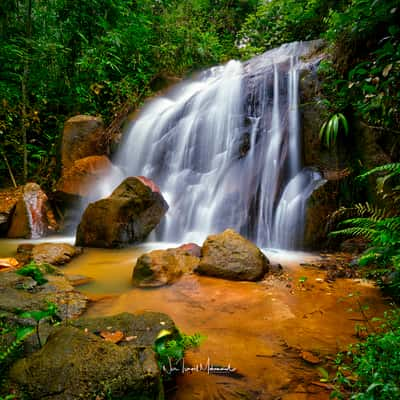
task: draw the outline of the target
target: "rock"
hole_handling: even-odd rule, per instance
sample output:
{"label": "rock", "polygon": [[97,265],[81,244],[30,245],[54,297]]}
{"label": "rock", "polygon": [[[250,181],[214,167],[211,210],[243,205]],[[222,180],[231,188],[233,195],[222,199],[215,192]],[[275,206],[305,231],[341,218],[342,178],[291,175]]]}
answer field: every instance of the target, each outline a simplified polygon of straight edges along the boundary
{"label": "rock", "polygon": [[90,193],[91,189],[103,179],[111,173],[113,166],[107,156],[101,155],[103,156],[90,156],[74,161],[69,167],[64,169],[61,178],[57,183],[55,197],[60,200],[71,200],[74,196],[79,197],[87,197]]}
{"label": "rock", "polygon": [[227,229],[223,233],[209,236],[203,244],[202,253],[202,258],[199,265],[195,271],[200,274],[232,280],[240,280],[253,281],[260,280],[269,271],[269,261],[259,248],[236,232],[231,229]]}
{"label": "rock", "polygon": [[49,301],[57,304],[59,310],[58,314],[61,319],[70,319],[79,316],[86,308],[88,300],[86,296],[74,290],[67,280],[55,270],[55,273],[44,275],[48,282],[42,285],[38,285],[36,281],[27,276],[23,276],[11,271],[0,274],[0,312],[14,313],[16,309],[27,311],[45,309]]}
{"label": "rock", "polygon": [[6,235],[10,225],[12,216],[14,212],[18,200],[22,197],[23,193],[23,186],[11,189],[6,189],[0,190],[0,236]]}
{"label": "rock", "polygon": [[308,250],[313,250],[322,248],[327,242],[327,225],[330,215],[338,208],[338,183],[334,181],[328,181],[313,192],[309,199],[308,198],[304,235],[304,248]]}
{"label": "rock", "polygon": [[168,205],[162,196],[158,191],[153,191],[150,186],[143,183],[141,179],[135,177],[131,177],[124,180],[114,191],[109,197],[90,204],[86,209],[77,230],[76,240],[76,244],[80,246],[105,247],[110,248],[121,247],[128,244],[143,241],[147,236],[158,224],[168,209]]}
{"label": "rock", "polygon": [[132,277],[134,285],[141,287],[157,287],[173,283],[185,273],[192,272],[199,264],[200,260],[198,256],[193,256],[191,252],[197,252],[197,248],[185,245],[175,249],[159,250],[152,251],[139,257],[134,268]]}
{"label": "rock", "polygon": [[177,248],[180,250],[181,250],[185,251],[188,254],[195,257],[201,257],[202,251],[201,247],[194,243],[186,243],[188,244],[184,244]]}
{"label": "rock", "polygon": [[56,225],[54,215],[49,205],[47,195],[43,192],[38,184],[34,183],[28,183],[23,187],[21,195],[16,203],[8,231],[7,236],[11,238],[39,238],[47,235],[48,232],[56,229]]}
{"label": "rock", "polygon": [[63,170],[72,167],[75,161],[89,156],[98,155],[104,155],[108,153],[104,138],[104,128],[102,119],[97,117],[85,115],[79,115],[68,119],[65,123],[62,137],[61,154],[61,158]]}
{"label": "rock", "polygon": [[[117,315],[107,317],[85,318],[81,318],[70,322],[73,326],[92,333],[96,333],[104,331],[114,332],[121,331],[125,338],[124,343],[138,347],[152,347],[158,335],[163,330],[171,331],[173,335],[177,332],[176,327],[172,319],[166,314],[154,312],[146,312],[136,315],[125,312]],[[128,340],[133,337],[136,339]]]}
{"label": "rock", "polygon": [[90,333],[71,326],[67,326],[58,329],[49,337],[47,342],[42,349],[28,357],[17,361],[11,369],[9,377],[10,387],[25,394],[34,399],[60,400],[105,398],[109,396],[113,398],[150,399],[164,399],[161,378],[154,351],[148,347],[142,348],[131,346],[120,346]]}
{"label": "rock", "polygon": [[37,245],[30,245],[24,244],[20,245],[17,249],[17,257],[22,261],[27,262],[32,260],[39,264],[46,263],[56,265],[62,265],[68,263],[74,257],[82,253],[82,249],[71,245],[66,243],[42,243]]}

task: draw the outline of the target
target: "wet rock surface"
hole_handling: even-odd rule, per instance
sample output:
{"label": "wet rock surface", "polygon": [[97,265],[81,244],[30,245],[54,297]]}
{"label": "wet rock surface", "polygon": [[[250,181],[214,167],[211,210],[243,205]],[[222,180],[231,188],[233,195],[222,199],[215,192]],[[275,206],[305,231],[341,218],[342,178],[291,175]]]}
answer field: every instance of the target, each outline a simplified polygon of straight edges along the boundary
{"label": "wet rock surface", "polygon": [[194,269],[198,267],[200,261],[200,257],[191,254],[199,254],[199,248],[191,246],[183,246],[175,249],[157,250],[141,255],[138,259],[134,268],[132,278],[134,285],[141,287],[157,287],[173,283],[185,273],[191,273]]}
{"label": "wet rock surface", "polygon": [[61,178],[57,183],[55,197],[60,200],[70,200],[76,197],[87,197],[90,193],[91,189],[109,174],[111,173],[113,166],[108,157],[103,155],[99,156],[90,156],[74,161],[72,165],[64,169]]}
{"label": "wet rock surface", "polygon": [[239,234],[233,230],[229,229],[217,235],[210,235],[203,244],[201,261],[195,272],[202,275],[212,276],[225,279],[234,280],[256,281],[261,279],[269,271],[269,261],[259,248]]}
{"label": "wet rock surface", "polygon": [[83,294],[74,290],[73,286],[55,269],[52,273],[43,274],[48,282],[40,285],[32,278],[28,276],[22,276],[13,271],[0,272],[0,312],[4,312],[14,319],[18,319],[18,314],[23,311],[45,310],[49,302],[55,303],[58,308],[58,316],[62,319],[70,319],[79,316],[86,309],[88,298]]}
{"label": "wet rock surface", "polygon": [[0,192],[0,234],[6,235],[11,238],[38,238],[43,237],[57,229],[57,224],[47,196],[37,183],[27,183],[26,185],[10,190],[4,190]]}
{"label": "wet rock surface", "polygon": [[66,243],[41,243],[36,245],[30,244],[22,244],[17,249],[17,256],[18,260],[25,263],[31,261],[31,260],[39,264],[46,263],[56,265],[62,265],[68,263],[72,258],[81,254],[82,252],[82,248],[76,247]]}
{"label": "wet rock surface", "polygon": [[168,209],[168,205],[162,196],[159,191],[153,191],[151,186],[144,184],[141,179],[135,177],[131,177],[124,180],[114,191],[109,197],[90,204],[86,209],[77,230],[76,243],[79,246],[106,247],[107,248],[122,247],[128,244],[143,241],[148,235],[158,224]]}
{"label": "wet rock surface", "polygon": [[113,398],[156,399],[163,399],[163,389],[161,384],[160,373],[154,353],[150,347],[119,346],[98,336],[71,326],[66,326],[58,329],[50,335],[47,342],[43,348],[29,357],[16,362],[12,368],[10,374],[11,387],[18,389],[35,399],[62,400],[84,398],[103,398],[111,394]]}

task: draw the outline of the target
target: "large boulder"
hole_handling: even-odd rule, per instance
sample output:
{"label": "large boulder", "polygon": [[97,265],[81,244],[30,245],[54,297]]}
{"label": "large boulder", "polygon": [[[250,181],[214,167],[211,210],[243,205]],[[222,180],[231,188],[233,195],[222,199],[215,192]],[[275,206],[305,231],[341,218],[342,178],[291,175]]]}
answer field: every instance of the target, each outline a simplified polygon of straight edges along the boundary
{"label": "large boulder", "polygon": [[202,252],[202,258],[199,265],[195,271],[200,274],[232,280],[237,280],[254,281],[262,279],[269,269],[269,261],[259,248],[232,229],[228,229],[221,233],[208,236],[203,245]]}
{"label": "large boulder", "polygon": [[10,387],[27,395],[33,399],[65,400],[76,399],[115,398],[151,400],[164,398],[161,378],[154,351],[149,347],[121,346],[91,333],[71,326],[67,326],[58,329],[49,337],[47,342],[41,350],[26,358],[17,361],[13,366],[10,372]]}
{"label": "large boulder", "polygon": [[39,238],[47,235],[49,231],[54,231],[57,226],[53,213],[49,204],[47,196],[42,190],[38,184],[34,183],[27,183],[19,193],[20,193],[13,212],[8,231],[7,236],[11,238]]}
{"label": "large boulder", "polygon": [[124,180],[114,191],[109,197],[90,204],[86,209],[77,230],[76,240],[76,244],[80,246],[105,247],[110,248],[121,247],[128,244],[143,241],[153,229],[157,226],[168,209],[168,205],[162,196],[159,190],[154,183],[148,184],[149,180],[139,177],[131,177]]}
{"label": "large boulder", "polygon": [[93,187],[97,185],[107,176],[112,172],[113,166],[107,156],[101,155],[103,156],[90,156],[74,161],[72,165],[64,169],[61,178],[57,183],[55,197],[63,199],[73,196],[88,197]]}
{"label": "large boulder", "polygon": [[73,166],[74,161],[93,155],[102,155],[107,154],[107,149],[103,136],[105,135],[103,122],[101,118],[87,115],[78,115],[68,119],[65,123],[62,137],[61,154],[61,158],[63,170]]}
{"label": "large boulder", "polygon": [[139,257],[134,268],[132,278],[134,285],[141,287],[157,287],[173,283],[185,273],[191,273],[199,264],[200,260],[199,256],[192,255],[197,253],[197,248],[193,245],[174,249],[160,250],[154,250]]}

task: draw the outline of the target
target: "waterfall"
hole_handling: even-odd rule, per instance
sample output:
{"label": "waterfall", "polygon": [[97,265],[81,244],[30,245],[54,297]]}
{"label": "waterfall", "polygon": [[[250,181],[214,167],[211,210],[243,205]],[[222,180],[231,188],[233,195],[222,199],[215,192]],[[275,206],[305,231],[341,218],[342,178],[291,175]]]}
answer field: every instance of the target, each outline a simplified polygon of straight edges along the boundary
{"label": "waterfall", "polygon": [[196,78],[178,85],[163,96],[150,101],[131,125],[118,154],[116,162],[126,176],[143,175],[155,181],[160,188],[170,207],[165,219],[156,231],[156,238],[160,240],[182,242],[189,241],[202,242],[207,235],[221,231],[229,227],[235,229],[261,246],[272,246],[284,248],[295,248],[301,245],[305,215],[306,199],[321,182],[321,176],[313,170],[301,168],[299,93],[299,58],[307,49],[304,43],[294,43],[266,53],[244,64],[234,61],[205,71]]}

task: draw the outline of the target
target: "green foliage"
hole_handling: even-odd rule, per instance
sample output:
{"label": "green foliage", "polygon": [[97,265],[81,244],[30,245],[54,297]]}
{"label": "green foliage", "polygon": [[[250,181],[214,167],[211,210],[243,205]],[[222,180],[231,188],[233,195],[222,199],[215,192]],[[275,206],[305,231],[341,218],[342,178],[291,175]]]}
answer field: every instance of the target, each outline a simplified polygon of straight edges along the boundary
{"label": "green foliage", "polygon": [[338,371],[335,380],[338,388],[330,397],[340,399],[347,398],[357,400],[375,400],[400,399],[400,314],[399,309],[394,309],[385,314],[380,332],[369,335],[365,342],[360,343],[351,346],[347,354],[339,354],[336,361]]}
{"label": "green foliage", "polygon": [[160,368],[163,372],[167,371],[172,372],[171,369],[177,366],[183,359],[185,351],[190,348],[198,347],[205,338],[205,337],[197,333],[191,335],[187,335],[180,332],[176,334],[166,330],[162,330],[159,334],[154,346],[155,351],[158,356],[158,363]]}
{"label": "green foliage", "polygon": [[43,273],[40,267],[33,261],[31,261],[31,262],[25,265],[16,271],[17,274],[25,276],[29,276],[35,280],[39,285],[43,285],[49,281],[45,278],[44,279]]}
{"label": "green foliage", "polygon": [[327,22],[323,16],[327,16],[331,8],[337,8],[341,6],[342,1],[320,0],[273,0],[266,2],[260,2],[256,11],[248,16],[238,36],[240,50],[243,56],[250,57],[256,54],[291,41],[318,39],[327,28]]}
{"label": "green foliage", "polygon": [[[335,49],[334,63],[324,63],[319,70],[324,77],[324,92],[334,107],[336,113],[351,107],[367,124],[390,130],[396,130],[400,121],[400,110],[399,106],[400,92],[400,29],[398,25],[400,8],[397,0],[380,1],[372,0],[353,0],[343,9],[331,10],[326,20],[328,29],[325,35]],[[327,75],[327,65],[331,70]]]}
{"label": "green foliage", "polygon": [[[53,0],[46,2],[34,1],[31,14],[28,8],[28,2],[20,0],[0,2],[0,152],[6,155],[18,183],[22,182],[23,159],[25,152],[28,158],[29,178],[51,186],[57,178],[57,146],[65,119],[77,113],[101,115],[107,125],[127,102],[135,107],[147,96],[152,93],[152,83],[163,76],[182,75],[207,65],[219,63],[237,55],[235,43],[236,35],[247,14],[255,10],[258,0],[190,0],[183,2],[176,0],[169,0],[130,2],[123,0]],[[6,178],[11,175],[2,156],[0,162],[0,174]],[[28,142],[23,144],[24,131]]]}
{"label": "green foliage", "polygon": [[[320,130],[319,136],[322,142],[323,140],[327,147],[331,147],[336,144],[337,139],[339,131],[343,131],[344,135],[348,135],[349,128],[348,127],[348,123],[346,117],[342,113],[338,113],[331,116],[330,119],[324,122]],[[342,125],[342,129],[340,128]]]}
{"label": "green foliage", "polygon": [[[364,205],[358,205],[353,209],[360,215],[355,218],[351,218],[344,221],[339,224],[340,229],[330,233],[330,236],[360,236],[369,240],[370,244],[368,248],[361,256],[358,261],[359,266],[374,265],[375,267],[371,273],[378,281],[383,286],[388,285],[391,292],[395,297],[400,296],[400,216],[398,211],[399,199],[399,187],[397,183],[400,178],[400,163],[393,163],[377,167],[360,175],[359,179],[363,180],[367,177],[373,174],[380,173],[381,177],[377,179],[377,192],[383,200],[387,199],[387,207],[382,207],[372,206],[367,203]],[[386,194],[383,195],[384,191],[383,187],[387,183],[392,183],[392,186],[385,188]]]}
{"label": "green foliage", "polygon": [[36,324],[36,336],[40,349],[42,346],[40,335],[40,322],[49,319],[53,322],[57,322],[58,318],[57,314],[58,312],[58,308],[56,304],[48,301],[46,309],[26,311],[19,314],[19,318],[29,319],[33,319]]}

